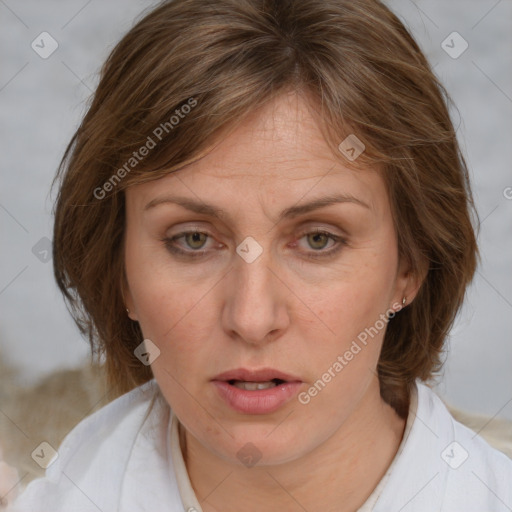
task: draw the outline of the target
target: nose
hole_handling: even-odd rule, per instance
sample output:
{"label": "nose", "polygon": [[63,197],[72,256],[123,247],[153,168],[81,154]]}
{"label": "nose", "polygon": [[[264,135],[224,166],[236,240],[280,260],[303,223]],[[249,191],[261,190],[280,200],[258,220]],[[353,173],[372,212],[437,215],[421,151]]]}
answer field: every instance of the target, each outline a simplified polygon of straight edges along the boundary
{"label": "nose", "polygon": [[224,283],[226,300],[222,316],[223,327],[231,337],[253,345],[258,345],[277,340],[286,330],[289,324],[289,316],[287,306],[287,301],[290,293],[276,276],[276,272],[271,269],[270,255],[264,251],[255,261],[249,263],[237,256],[232,269],[227,275]]}

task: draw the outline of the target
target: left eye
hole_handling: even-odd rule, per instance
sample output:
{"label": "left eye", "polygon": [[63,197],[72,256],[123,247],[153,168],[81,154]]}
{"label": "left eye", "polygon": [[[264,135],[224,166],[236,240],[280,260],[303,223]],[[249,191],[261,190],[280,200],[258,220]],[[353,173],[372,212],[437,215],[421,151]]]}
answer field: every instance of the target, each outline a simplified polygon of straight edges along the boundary
{"label": "left eye", "polygon": [[320,250],[325,249],[327,244],[329,240],[333,241],[335,237],[331,234],[326,232],[314,232],[303,235],[301,238],[306,238],[308,243],[310,247],[316,250]]}
{"label": "left eye", "polygon": [[[305,256],[309,259],[316,259],[334,256],[346,243],[343,237],[334,234],[327,231],[318,230],[311,232],[305,232],[298,240],[306,239],[309,246],[314,251],[305,251]],[[326,248],[330,240],[332,242],[327,250]]]}

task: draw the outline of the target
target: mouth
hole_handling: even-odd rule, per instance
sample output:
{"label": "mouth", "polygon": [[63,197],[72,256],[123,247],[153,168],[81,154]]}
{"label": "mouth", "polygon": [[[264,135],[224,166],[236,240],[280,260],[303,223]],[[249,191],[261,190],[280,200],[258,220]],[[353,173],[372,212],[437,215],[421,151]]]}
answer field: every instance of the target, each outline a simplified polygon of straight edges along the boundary
{"label": "mouth", "polygon": [[221,398],[234,410],[243,414],[268,414],[277,410],[286,404],[298,391],[303,382],[297,377],[272,369],[254,370],[238,369],[222,373],[211,380],[218,391]]}

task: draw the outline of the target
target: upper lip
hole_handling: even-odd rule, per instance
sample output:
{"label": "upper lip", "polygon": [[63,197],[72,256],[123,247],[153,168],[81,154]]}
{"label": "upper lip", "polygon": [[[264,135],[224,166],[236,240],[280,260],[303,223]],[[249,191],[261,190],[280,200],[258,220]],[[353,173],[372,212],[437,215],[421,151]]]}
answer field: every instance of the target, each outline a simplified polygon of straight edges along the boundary
{"label": "upper lip", "polygon": [[242,368],[227,371],[220,374],[211,380],[224,381],[236,380],[250,382],[266,382],[275,379],[291,382],[302,382],[300,378],[271,368],[265,368],[257,370],[253,370]]}

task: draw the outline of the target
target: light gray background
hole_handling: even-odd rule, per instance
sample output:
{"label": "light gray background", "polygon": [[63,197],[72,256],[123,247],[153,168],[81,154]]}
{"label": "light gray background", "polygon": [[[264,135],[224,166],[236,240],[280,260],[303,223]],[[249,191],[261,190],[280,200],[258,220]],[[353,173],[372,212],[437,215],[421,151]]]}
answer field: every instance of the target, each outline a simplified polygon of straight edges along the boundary
{"label": "light gray background", "polygon": [[[50,185],[63,152],[86,109],[87,100],[97,83],[97,72],[113,46],[132,25],[135,18],[154,3],[149,1],[49,0],[0,0],[0,110],[2,133],[0,140],[1,183],[0,194],[1,257],[0,278],[0,355],[7,363],[18,367],[23,381],[29,384],[54,369],[78,365],[88,358],[88,347],[73,324],[53,281],[51,262],[43,263],[31,250],[43,237],[52,238],[52,229]],[[453,117],[470,168],[478,210],[483,223],[479,237],[482,261],[464,308],[448,341],[449,354],[439,385],[439,393],[457,407],[512,419],[512,198],[512,189],[512,121],[512,0],[394,0],[387,2],[411,29],[456,103]],[[41,59],[31,47],[32,41],[43,31],[50,33],[60,46],[48,59]],[[454,30],[470,45],[458,59],[452,59],[440,45]]]}

